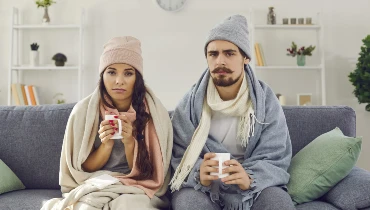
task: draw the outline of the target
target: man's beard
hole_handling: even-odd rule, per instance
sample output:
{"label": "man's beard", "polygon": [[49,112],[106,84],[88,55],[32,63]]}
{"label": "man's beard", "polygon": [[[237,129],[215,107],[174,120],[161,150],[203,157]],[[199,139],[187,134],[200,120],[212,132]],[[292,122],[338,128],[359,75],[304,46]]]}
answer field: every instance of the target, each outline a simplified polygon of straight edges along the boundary
{"label": "man's beard", "polygon": [[[235,79],[230,78],[226,79],[226,76],[228,75],[219,75],[217,79],[216,77],[212,77],[213,81],[215,85],[215,86],[226,87],[233,85],[241,78],[242,74],[241,74]],[[234,72],[229,69],[224,67],[218,67],[211,72],[213,73],[217,73],[221,71],[225,72],[229,74],[233,73]]]}

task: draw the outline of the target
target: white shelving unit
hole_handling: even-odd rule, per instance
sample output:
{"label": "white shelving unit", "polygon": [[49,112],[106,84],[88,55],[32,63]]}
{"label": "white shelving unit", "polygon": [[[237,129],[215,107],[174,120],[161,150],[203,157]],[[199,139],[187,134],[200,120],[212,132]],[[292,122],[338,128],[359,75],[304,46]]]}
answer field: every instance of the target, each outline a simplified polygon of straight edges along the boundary
{"label": "white shelving unit", "polygon": [[[320,16],[320,13],[317,14],[317,20],[318,24],[314,25],[254,25],[254,14],[251,9],[249,20],[251,20],[249,26],[251,37],[251,47],[250,45],[252,55],[252,59],[251,64],[256,71],[275,70],[294,70],[303,72],[307,70],[313,71],[317,71],[320,76],[321,90],[321,105],[326,105],[326,90],[325,67],[325,62],[324,49],[323,38],[324,30]],[[268,33],[273,33],[273,30],[295,30],[302,31],[311,30],[316,31],[317,49],[320,56],[320,64],[313,66],[256,66],[256,63],[253,61],[256,61],[254,49],[255,40],[255,36],[256,30],[262,30],[270,32]]]}
{"label": "white shelving unit", "polygon": [[[61,24],[55,25],[51,24],[47,25],[38,24],[30,24],[26,25],[21,23],[19,10],[17,8],[13,8],[11,22],[11,39],[9,68],[8,79],[8,105],[11,105],[12,103],[11,85],[13,82],[22,83],[22,73],[25,71],[64,71],[76,71],[78,78],[77,77],[78,85],[78,100],[80,100],[82,96],[82,84],[83,62],[83,47],[84,35],[83,37],[84,29],[84,19],[85,13],[84,9],[81,10],[80,19],[80,24]],[[20,44],[23,30],[57,30],[61,31],[66,30],[73,30],[79,33],[78,54],[78,63],[72,66],[68,66],[68,65],[60,67],[50,65],[30,66],[22,64],[20,60],[21,50]],[[15,72],[16,76],[13,76],[13,72]]]}

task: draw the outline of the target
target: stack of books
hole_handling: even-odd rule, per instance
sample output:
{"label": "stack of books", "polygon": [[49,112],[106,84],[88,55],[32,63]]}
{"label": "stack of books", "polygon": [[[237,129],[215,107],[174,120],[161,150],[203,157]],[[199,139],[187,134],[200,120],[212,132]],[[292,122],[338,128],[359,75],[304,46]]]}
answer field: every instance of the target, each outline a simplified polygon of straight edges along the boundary
{"label": "stack of books", "polygon": [[12,93],[13,101],[15,105],[40,105],[40,101],[38,92],[36,87],[32,85],[27,85],[16,83],[15,83],[11,85],[11,89]]}

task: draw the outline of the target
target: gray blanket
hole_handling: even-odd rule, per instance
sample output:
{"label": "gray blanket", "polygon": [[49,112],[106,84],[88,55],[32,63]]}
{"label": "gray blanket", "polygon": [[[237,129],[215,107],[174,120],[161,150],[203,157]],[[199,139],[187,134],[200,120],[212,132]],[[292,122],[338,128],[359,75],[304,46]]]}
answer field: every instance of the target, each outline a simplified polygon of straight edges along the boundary
{"label": "gray blanket", "polygon": [[[228,152],[224,146],[218,141],[209,136],[198,159],[187,178],[182,185],[183,188],[190,187],[208,194],[212,201],[216,202],[223,206],[223,209],[249,209],[262,190],[271,186],[282,186],[284,189],[289,180],[289,175],[287,172],[291,159],[292,151],[291,143],[284,113],[274,93],[267,85],[256,78],[249,65],[245,65],[245,71],[247,78],[250,95],[258,122],[255,126],[254,136],[251,137],[245,151],[243,166],[252,179],[251,189],[243,191],[236,185],[226,185],[219,181],[214,181],[208,188],[200,184],[199,175],[199,168],[205,153],[210,152],[224,153]],[[172,122],[174,130],[174,142],[171,163],[173,170],[176,170],[192,138],[194,132],[200,121],[205,94],[210,75],[208,68],[199,80],[184,97],[173,113]]]}

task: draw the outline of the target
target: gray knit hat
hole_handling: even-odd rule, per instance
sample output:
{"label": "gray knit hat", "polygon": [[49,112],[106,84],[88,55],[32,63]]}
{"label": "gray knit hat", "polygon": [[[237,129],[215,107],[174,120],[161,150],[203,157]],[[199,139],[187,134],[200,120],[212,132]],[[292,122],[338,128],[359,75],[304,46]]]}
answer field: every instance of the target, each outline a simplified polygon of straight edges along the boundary
{"label": "gray knit hat", "polygon": [[223,40],[231,42],[237,46],[251,59],[250,43],[249,36],[249,32],[248,27],[247,20],[244,16],[240,15],[234,15],[227,18],[220,23],[214,28],[210,32],[207,39],[205,46],[205,55],[207,52],[207,47],[210,42],[216,40]]}

